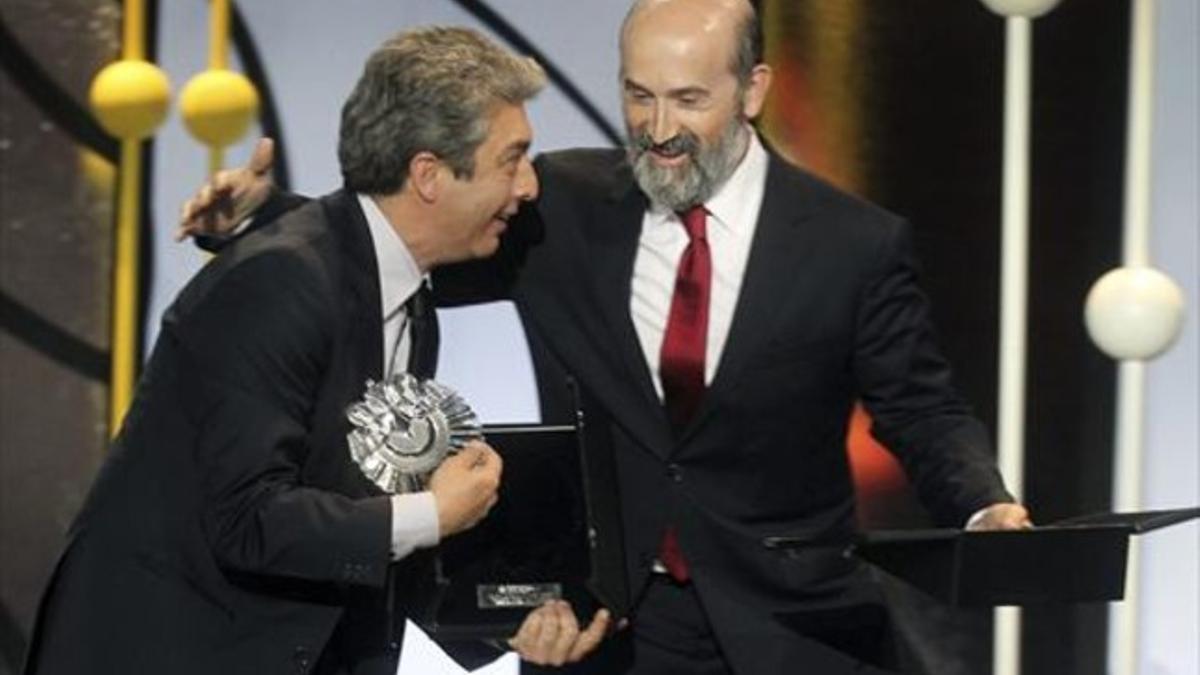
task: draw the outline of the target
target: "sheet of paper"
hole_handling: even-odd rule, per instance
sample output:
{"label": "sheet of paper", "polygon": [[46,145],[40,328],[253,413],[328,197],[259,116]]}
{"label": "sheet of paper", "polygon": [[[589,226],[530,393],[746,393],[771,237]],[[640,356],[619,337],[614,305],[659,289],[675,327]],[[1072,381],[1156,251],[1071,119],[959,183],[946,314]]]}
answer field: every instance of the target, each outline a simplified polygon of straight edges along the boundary
{"label": "sheet of paper", "polygon": [[470,673],[481,675],[517,675],[519,671],[519,657],[510,651],[492,663],[470,672],[460,666],[417,626],[407,620],[397,675],[463,675]]}

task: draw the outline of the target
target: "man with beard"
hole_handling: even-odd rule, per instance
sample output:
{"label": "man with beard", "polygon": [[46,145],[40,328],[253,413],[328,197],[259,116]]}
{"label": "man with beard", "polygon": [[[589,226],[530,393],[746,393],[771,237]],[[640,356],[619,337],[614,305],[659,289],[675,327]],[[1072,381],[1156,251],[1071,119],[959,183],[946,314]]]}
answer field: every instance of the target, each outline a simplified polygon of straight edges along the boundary
{"label": "man with beard", "polygon": [[[887,617],[878,588],[861,565],[840,553],[855,528],[853,489],[844,445],[853,402],[862,400],[874,420],[873,434],[901,459],[924,504],[942,525],[981,528],[1028,527],[1028,513],[1006,491],[991,458],[987,433],[950,385],[950,368],[935,344],[926,298],[917,286],[908,225],[901,219],[828,186],[766,149],[751,127],[771,83],[771,70],[761,62],[761,33],[754,8],[742,0],[641,0],[632,7],[621,32],[621,88],[629,141],[627,150],[571,150],[547,154],[535,162],[543,190],[537,203],[521,213],[492,260],[444,269],[435,280],[436,293],[448,303],[512,297],[532,335],[599,406],[589,412],[589,425],[606,431],[616,452],[628,571],[637,599],[630,630],[609,641],[576,669],[596,673],[850,673],[894,666]],[[245,193],[265,181],[246,170],[221,177],[221,185],[185,209],[184,231],[206,230],[223,197]],[[815,546],[785,554],[766,548],[764,538],[781,535],[810,537]],[[538,640],[570,639],[572,626],[538,625]],[[234,200],[233,217],[254,208],[253,200]]]}

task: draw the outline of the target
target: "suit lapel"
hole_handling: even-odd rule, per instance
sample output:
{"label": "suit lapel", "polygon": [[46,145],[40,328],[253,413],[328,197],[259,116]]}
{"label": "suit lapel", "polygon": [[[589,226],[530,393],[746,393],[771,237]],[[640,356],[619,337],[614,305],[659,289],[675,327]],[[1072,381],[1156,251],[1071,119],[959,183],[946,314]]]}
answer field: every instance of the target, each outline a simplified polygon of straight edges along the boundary
{"label": "suit lapel", "polygon": [[341,290],[346,319],[342,328],[346,333],[349,352],[346,356],[359,367],[359,386],[365,384],[365,378],[379,380],[382,376],[383,361],[381,304],[378,266],[368,226],[355,195],[344,191],[338,191],[321,199],[333,231],[341,244],[344,283]]}
{"label": "suit lapel", "polygon": [[715,394],[735,384],[750,358],[771,338],[781,300],[794,290],[797,269],[803,266],[803,256],[813,248],[808,241],[812,232],[801,225],[809,218],[813,205],[787,165],[772,153],[770,159],[764,197],[730,330],[717,371],[699,410],[684,435],[685,439],[696,431],[714,411]]}
{"label": "suit lapel", "polygon": [[633,390],[617,398],[614,413],[633,429],[636,437],[644,440],[655,453],[664,456],[669,453],[672,442],[666,417],[654,388],[650,373],[630,313],[631,281],[643,215],[646,207],[645,199],[636,188],[627,165],[623,163],[617,171],[614,187],[604,201],[606,209],[588,221],[584,234],[588,247],[587,263],[593,271],[592,276],[600,310],[615,346],[614,356],[623,372],[618,374],[618,386]]}

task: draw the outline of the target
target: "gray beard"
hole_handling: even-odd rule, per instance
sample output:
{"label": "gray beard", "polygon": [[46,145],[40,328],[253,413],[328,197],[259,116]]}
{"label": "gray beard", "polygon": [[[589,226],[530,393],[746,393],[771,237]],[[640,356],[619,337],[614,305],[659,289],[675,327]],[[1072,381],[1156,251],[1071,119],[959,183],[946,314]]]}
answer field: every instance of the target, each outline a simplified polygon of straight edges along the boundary
{"label": "gray beard", "polygon": [[645,133],[631,133],[627,147],[636,181],[642,191],[656,208],[680,212],[705,202],[728,180],[740,162],[747,146],[748,136],[741,120],[734,115],[716,142],[706,148],[691,132],[682,132],[690,161],[679,167],[664,167],[656,165],[649,155],[653,143]]}

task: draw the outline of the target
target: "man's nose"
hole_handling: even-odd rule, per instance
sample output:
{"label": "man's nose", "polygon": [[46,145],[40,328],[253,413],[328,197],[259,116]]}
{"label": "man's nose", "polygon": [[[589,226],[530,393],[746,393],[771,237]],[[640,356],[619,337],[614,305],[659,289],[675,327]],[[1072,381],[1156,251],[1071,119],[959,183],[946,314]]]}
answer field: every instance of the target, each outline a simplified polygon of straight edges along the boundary
{"label": "man's nose", "polygon": [[536,198],[539,192],[539,181],[535,170],[530,159],[527,157],[522,159],[518,172],[517,178],[514,188],[514,196],[521,201],[530,201]]}
{"label": "man's nose", "polygon": [[660,144],[670,139],[676,135],[677,131],[676,125],[668,105],[662,102],[657,102],[654,107],[650,128],[651,140],[656,144]]}

